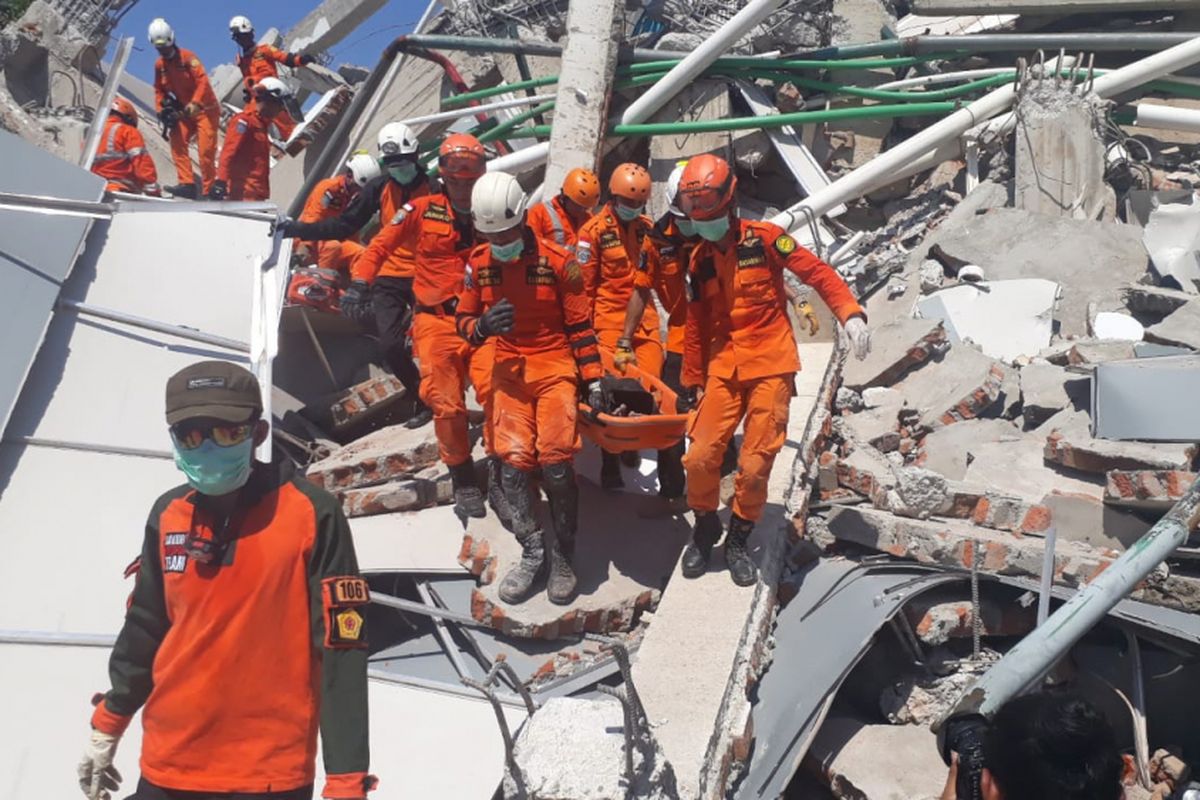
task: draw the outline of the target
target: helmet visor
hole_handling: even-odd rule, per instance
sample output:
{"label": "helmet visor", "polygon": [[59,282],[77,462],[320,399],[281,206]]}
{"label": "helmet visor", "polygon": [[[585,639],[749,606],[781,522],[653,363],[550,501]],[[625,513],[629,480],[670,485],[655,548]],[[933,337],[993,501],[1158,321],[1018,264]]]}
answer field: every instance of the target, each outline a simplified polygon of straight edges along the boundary
{"label": "helmet visor", "polygon": [[466,179],[477,178],[483,175],[486,170],[485,159],[481,154],[467,150],[456,150],[439,156],[438,162],[439,170],[443,176]]}

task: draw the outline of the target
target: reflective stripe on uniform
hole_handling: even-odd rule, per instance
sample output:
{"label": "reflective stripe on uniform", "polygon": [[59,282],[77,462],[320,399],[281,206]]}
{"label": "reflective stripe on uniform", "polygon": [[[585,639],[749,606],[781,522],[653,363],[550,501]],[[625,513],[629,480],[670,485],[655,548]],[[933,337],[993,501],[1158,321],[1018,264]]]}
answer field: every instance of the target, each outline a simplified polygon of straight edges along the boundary
{"label": "reflective stripe on uniform", "polygon": [[548,212],[550,220],[554,230],[554,242],[560,246],[566,246],[564,227],[555,207],[551,200],[544,200],[543,204],[546,208]]}
{"label": "reflective stripe on uniform", "polygon": [[126,159],[130,159],[145,154],[145,149],[141,147],[137,147],[127,151],[117,151],[113,150],[115,143],[115,137],[120,126],[118,125],[112,125],[109,129],[105,144],[104,152],[98,154],[94,157],[93,162],[103,162]]}

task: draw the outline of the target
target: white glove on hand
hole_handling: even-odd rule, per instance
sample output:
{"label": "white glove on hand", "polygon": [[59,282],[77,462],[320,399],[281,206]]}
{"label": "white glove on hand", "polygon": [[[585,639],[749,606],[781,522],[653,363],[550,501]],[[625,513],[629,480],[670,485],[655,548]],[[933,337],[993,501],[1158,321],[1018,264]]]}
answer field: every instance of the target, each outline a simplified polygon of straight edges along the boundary
{"label": "white glove on hand", "polygon": [[871,347],[870,333],[864,320],[857,316],[847,320],[844,326],[846,332],[850,339],[853,351],[856,358],[861,361],[870,353]]}
{"label": "white glove on hand", "polygon": [[110,800],[111,794],[119,788],[122,777],[113,765],[119,737],[99,731],[93,730],[83,758],[78,766],[79,784],[85,796],[92,800]]}

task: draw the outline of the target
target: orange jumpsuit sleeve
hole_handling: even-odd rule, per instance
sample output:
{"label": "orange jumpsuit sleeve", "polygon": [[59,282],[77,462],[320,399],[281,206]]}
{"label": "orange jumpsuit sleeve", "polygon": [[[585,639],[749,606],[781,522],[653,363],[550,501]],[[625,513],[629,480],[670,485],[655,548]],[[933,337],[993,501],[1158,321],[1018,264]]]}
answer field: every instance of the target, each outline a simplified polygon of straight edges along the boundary
{"label": "orange jumpsuit sleeve", "polygon": [[[472,273],[474,258],[469,258],[467,266],[467,271],[463,287],[458,294],[458,300],[456,308],[456,329],[461,337],[467,341],[476,344],[481,343],[473,339],[479,319],[484,310],[480,291],[473,279]],[[489,245],[482,245],[481,248],[485,248]]]}
{"label": "orange jumpsuit sleeve", "polygon": [[199,60],[194,54],[190,54],[186,66],[194,81],[194,90],[193,95],[188,102],[203,106],[206,98],[213,91],[210,85],[209,79],[203,66]]}
{"label": "orange jumpsuit sleeve", "polygon": [[273,46],[266,47],[266,53],[271,60],[291,68],[296,68],[300,66],[301,54],[287,52]]}
{"label": "orange jumpsuit sleeve", "polygon": [[768,251],[772,257],[783,262],[782,266],[791,272],[806,284],[814,288],[838,320],[844,324],[850,317],[859,316],[866,318],[865,312],[857,301],[849,287],[835,269],[810,251],[798,245],[790,235],[779,228],[768,241]]}
{"label": "orange jumpsuit sleeve", "polygon": [[420,215],[416,213],[413,205],[406,203],[394,216],[391,221],[380,229],[363,252],[355,261],[352,267],[352,279],[372,283],[385,262],[394,251],[403,244],[409,252],[415,251],[416,238],[420,225]]}
{"label": "orange jumpsuit sleeve", "polygon": [[325,209],[331,205],[333,200],[332,193],[340,179],[335,177],[318,182],[307,199],[298,221],[302,223],[318,222],[322,219]]}
{"label": "orange jumpsuit sleeve", "polygon": [[591,321],[592,303],[584,285],[583,271],[577,260],[572,256],[563,261],[556,271],[558,289],[563,311],[564,327],[582,380],[588,382],[602,378],[603,371],[597,338]]}
{"label": "orange jumpsuit sleeve", "polygon": [[165,97],[169,89],[166,79],[164,60],[160,58],[156,61],[155,68],[155,72],[154,87],[156,103],[156,107],[158,111],[162,110]]}

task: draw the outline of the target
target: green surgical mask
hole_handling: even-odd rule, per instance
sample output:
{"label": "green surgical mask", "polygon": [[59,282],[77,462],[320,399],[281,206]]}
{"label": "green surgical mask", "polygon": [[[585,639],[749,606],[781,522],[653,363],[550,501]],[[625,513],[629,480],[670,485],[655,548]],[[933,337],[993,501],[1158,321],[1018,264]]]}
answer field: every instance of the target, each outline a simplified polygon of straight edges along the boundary
{"label": "green surgical mask", "polygon": [[216,496],[227,494],[241,488],[248,480],[252,468],[254,440],[249,436],[243,443],[226,447],[217,446],[211,439],[207,439],[197,448],[186,450],[174,447],[175,466],[184,473],[190,486],[201,494]]}
{"label": "green surgical mask", "polygon": [[409,162],[403,162],[396,165],[388,166],[387,171],[391,178],[402,185],[407,185],[413,182],[416,178],[418,173],[418,169],[416,164]]}
{"label": "green surgical mask", "polygon": [[502,262],[510,262],[515,261],[520,257],[523,252],[524,246],[524,240],[521,238],[506,244],[489,243],[490,248],[493,258]]}
{"label": "green surgical mask", "polygon": [[695,224],[690,218],[683,217],[674,219],[681,234],[685,237],[690,238],[695,237],[697,233]]}
{"label": "green surgical mask", "polygon": [[616,204],[615,211],[618,217],[625,222],[630,222],[640,216],[645,206],[630,207],[620,204]]}
{"label": "green surgical mask", "polygon": [[730,227],[730,221],[728,216],[724,216],[717,219],[711,220],[692,220],[696,232],[707,241],[714,242],[720,241],[726,234]]}

